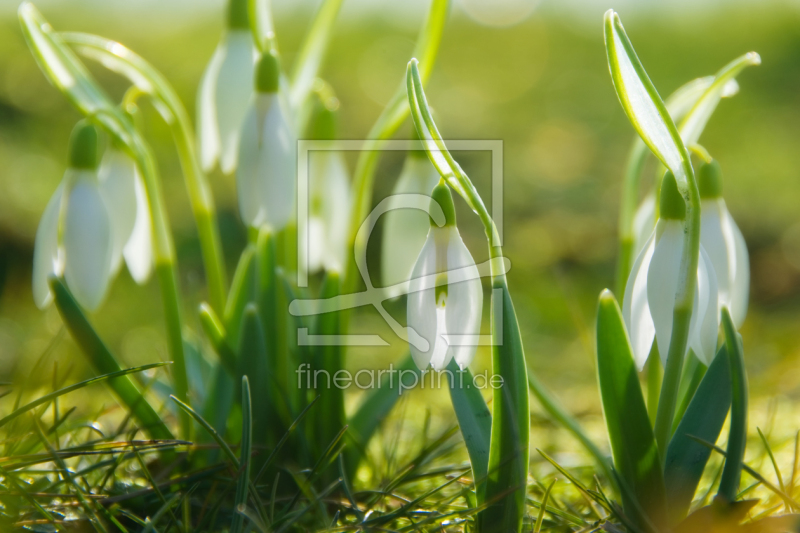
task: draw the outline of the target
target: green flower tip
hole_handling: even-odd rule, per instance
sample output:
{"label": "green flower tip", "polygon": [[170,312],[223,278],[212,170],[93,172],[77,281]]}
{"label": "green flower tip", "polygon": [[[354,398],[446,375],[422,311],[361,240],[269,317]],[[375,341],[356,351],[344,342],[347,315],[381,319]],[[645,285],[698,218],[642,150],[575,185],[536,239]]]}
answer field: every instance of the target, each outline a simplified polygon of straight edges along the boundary
{"label": "green flower tip", "polygon": [[334,96],[325,101],[319,100],[315,103],[310,133],[313,140],[335,140],[336,134],[338,123],[338,115],[339,101]]}
{"label": "green flower tip", "polygon": [[240,29],[249,30],[249,25],[248,0],[230,0],[228,6],[228,27],[231,29]]}
{"label": "green flower tip", "polygon": [[[435,186],[431,194],[432,202],[432,210],[434,201],[442,209],[445,219],[445,226],[456,226],[456,215],[452,195],[449,187],[444,181],[440,180],[439,184]],[[431,225],[438,227],[438,226],[431,217]]]}
{"label": "green flower tip", "polygon": [[660,217],[666,219],[684,220],[685,216],[685,201],[678,189],[676,179],[671,171],[667,171],[662,180],[660,202]]}
{"label": "green flower tip", "polygon": [[722,197],[722,181],[721,168],[717,160],[713,159],[708,163],[703,163],[698,170],[698,186],[701,199],[710,199]]}
{"label": "green flower tip", "polygon": [[280,66],[277,54],[273,49],[261,56],[256,67],[255,86],[256,90],[261,93],[276,93],[279,87],[280,73]]}
{"label": "green flower tip", "polygon": [[97,130],[94,125],[85,121],[80,121],[73,129],[69,143],[69,167],[79,169],[96,169],[98,165],[98,135]]}

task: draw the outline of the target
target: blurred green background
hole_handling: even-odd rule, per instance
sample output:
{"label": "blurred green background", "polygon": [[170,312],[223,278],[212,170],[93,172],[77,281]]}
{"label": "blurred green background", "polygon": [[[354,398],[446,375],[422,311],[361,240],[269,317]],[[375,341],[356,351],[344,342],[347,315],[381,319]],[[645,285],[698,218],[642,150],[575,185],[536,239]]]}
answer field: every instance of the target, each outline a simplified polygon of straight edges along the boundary
{"label": "blurred green background", "polygon": [[[800,397],[800,148],[800,2],[602,1],[481,2],[464,0],[453,5],[438,60],[427,91],[445,139],[501,139],[504,144],[504,205],[505,251],[512,264],[509,276],[530,365],[570,408],[592,426],[600,419],[593,360],[593,326],[596,297],[603,288],[613,286],[621,176],[633,132],[617,100],[607,71],[601,15],[609,6],[618,10],[642,61],[663,97],[691,78],[712,74],[733,58],[754,49],[764,63],[740,75],[740,94],[721,103],[700,141],[722,164],[725,178],[725,198],[748,243],[752,264],[751,309],[742,332],[756,411],[752,423],[766,425],[770,406],[789,406]],[[4,281],[0,298],[0,382],[24,377],[61,326],[56,310],[38,311],[33,303],[29,281],[33,241],[39,217],[64,172],[68,135],[78,115],[39,72],[18,28],[15,2],[0,1],[0,260]],[[172,82],[193,116],[196,87],[222,30],[222,3],[167,0],[105,1],[53,0],[37,4],[56,29],[86,31],[119,40],[152,62]],[[346,0],[321,75],[332,84],[341,101],[341,138],[362,139],[402,78],[427,3]],[[91,317],[103,336],[124,362],[133,365],[167,357],[157,282],[138,288],[123,271],[101,311]],[[167,128],[146,104],[144,127],[157,152],[178,252],[187,326],[199,332],[195,308],[205,296],[199,248],[178,163]],[[275,28],[284,63],[290,69],[317,2],[275,1]],[[216,173],[212,176],[230,275],[246,238],[237,213],[233,180]],[[478,220],[460,204],[459,226],[477,261],[487,256]],[[490,203],[488,154],[456,154]],[[391,349],[360,349],[349,359],[352,367],[375,366],[398,356],[403,347],[395,340]],[[376,201],[390,192],[403,160],[395,153],[382,159],[376,186]],[[72,379],[89,374],[73,343],[65,339],[53,353],[62,369],[73,364]],[[92,65],[92,71],[114,97],[121,97],[126,83]],[[445,392],[420,393],[441,417],[452,420]],[[375,312],[365,308],[359,327],[386,330]],[[368,248],[374,272],[378,272],[380,237],[375,235]],[[489,354],[480,353],[474,368],[486,367]],[[48,386],[49,374],[35,377]],[[655,165],[644,183],[649,186]]]}

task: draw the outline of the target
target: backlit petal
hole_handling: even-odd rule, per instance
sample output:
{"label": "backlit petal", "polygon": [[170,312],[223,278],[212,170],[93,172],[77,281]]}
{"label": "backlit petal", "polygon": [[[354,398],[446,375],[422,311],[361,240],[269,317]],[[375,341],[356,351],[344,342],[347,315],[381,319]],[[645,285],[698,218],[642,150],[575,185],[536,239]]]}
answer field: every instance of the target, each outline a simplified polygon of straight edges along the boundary
{"label": "backlit petal", "polygon": [[78,302],[88,310],[96,310],[105,296],[109,285],[112,254],[112,236],[109,216],[106,206],[94,177],[81,176],[76,179],[69,196],[64,222],[63,242],[65,258],[65,278],[68,286]]}
{"label": "backlit petal", "polygon": [[438,322],[435,297],[435,284],[429,279],[422,279],[436,273],[436,241],[434,231],[430,231],[427,239],[419,255],[413,270],[407,305],[407,323],[409,330],[409,342],[411,354],[420,371],[428,368],[433,354],[437,338]]}
{"label": "backlit petal", "polygon": [[735,271],[730,287],[730,307],[731,317],[734,323],[735,327],[739,328],[743,323],[747,313],[749,297],[750,273],[749,256],[745,240],[740,230],[728,212],[726,220],[733,238],[733,245],[735,260]]}
{"label": "backlit petal", "polygon": [[[296,140],[283,105],[278,98],[272,97],[265,116],[257,156],[257,177],[259,204],[258,224],[267,224],[279,231],[286,226],[295,211],[297,180],[295,171],[296,163]],[[258,95],[257,98],[263,98],[267,95]]]}
{"label": "backlit petal", "polygon": [[250,31],[244,30],[229,30],[224,39],[223,57],[216,82],[215,97],[216,116],[220,142],[220,166],[224,173],[229,174],[235,170],[240,130],[249,103],[254,90],[254,80],[255,48]]}
{"label": "backlit petal", "polygon": [[655,247],[655,231],[653,231],[635,261],[627,282],[623,303],[623,316],[630,339],[633,352],[634,359],[639,370],[642,370],[650,352],[655,334],[655,330],[649,307],[647,288],[647,278]]}
{"label": "backlit petal", "polygon": [[651,316],[655,327],[656,339],[662,361],[665,365],[671,338],[673,322],[673,314],[678,284],[679,274],[683,243],[683,225],[681,221],[660,219],[656,229],[656,243],[647,277],[647,293]]}
{"label": "backlit petal", "polygon": [[45,308],[52,301],[52,295],[49,288],[48,277],[52,274],[60,274],[58,255],[58,222],[63,190],[63,185],[59,185],[47,205],[38,226],[35,239],[34,248],[32,279],[34,301],[40,309]]}
{"label": "backlit petal", "polygon": [[708,254],[718,282],[720,303],[724,305],[729,305],[730,287],[735,266],[735,258],[732,246],[733,236],[723,222],[727,211],[723,199],[716,198],[703,200],[701,206],[701,244]]}
{"label": "backlit petal", "polygon": [[708,366],[715,357],[720,318],[717,279],[711,261],[701,244],[697,278],[697,288],[692,320],[692,330],[690,338],[690,345],[699,359]]}
{"label": "backlit petal", "polygon": [[133,279],[140,285],[146,283],[153,271],[153,253],[151,217],[146,192],[141,177],[137,172],[135,178],[135,184],[136,212],[135,223],[129,238],[123,249],[123,254],[129,271]]}
{"label": "backlit petal", "polygon": [[448,283],[445,307],[446,327],[447,340],[450,348],[446,358],[441,367],[434,365],[435,369],[439,370],[445,368],[449,363],[451,358],[455,358],[457,364],[462,369],[469,365],[474,357],[477,347],[480,330],[483,301],[483,292],[478,270],[473,258],[465,245],[456,228],[448,228],[451,234],[447,252],[447,267],[449,271],[463,268],[467,270],[466,274],[459,273],[459,277],[468,279],[454,283]]}
{"label": "backlit petal", "polygon": [[112,147],[105,152],[98,173],[98,179],[101,193],[106,203],[111,218],[112,236],[112,274],[117,273],[121,265],[123,249],[133,230],[137,214],[137,203],[135,185],[135,163],[127,154],[122,151]]}
{"label": "backlit petal", "polygon": [[[407,281],[410,277],[414,262],[425,241],[430,225],[430,220],[427,213],[414,209],[400,209],[393,207],[390,199],[390,211],[386,212],[382,246],[381,268],[383,285],[388,286]],[[440,178],[438,173],[423,152],[419,155],[413,152],[406,157],[403,168],[391,195],[410,194],[422,194],[429,195]]]}
{"label": "backlit petal", "polygon": [[220,152],[220,138],[217,123],[215,97],[217,81],[223,60],[225,46],[223,41],[216,49],[204,73],[198,90],[197,101],[197,140],[202,168],[206,172],[210,172],[217,163]]}
{"label": "backlit petal", "polygon": [[260,200],[258,192],[259,166],[259,153],[261,130],[261,125],[263,121],[263,111],[256,106],[257,99],[247,111],[242,127],[242,137],[239,148],[239,163],[236,173],[236,183],[240,214],[243,222],[249,226],[256,226],[257,218],[260,208]]}

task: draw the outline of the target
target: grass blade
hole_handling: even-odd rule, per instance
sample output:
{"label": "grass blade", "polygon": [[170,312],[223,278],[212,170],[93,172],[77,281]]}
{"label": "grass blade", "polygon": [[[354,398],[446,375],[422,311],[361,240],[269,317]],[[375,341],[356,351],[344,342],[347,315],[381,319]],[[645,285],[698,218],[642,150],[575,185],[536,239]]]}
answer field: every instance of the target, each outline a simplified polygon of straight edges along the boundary
{"label": "grass blade", "polygon": [[250,388],[247,375],[242,378],[242,433],[240,455],[239,460],[240,468],[236,491],[234,515],[231,527],[231,533],[242,533],[245,516],[240,510],[246,507],[251,467],[252,441],[252,413],[250,392]]}
{"label": "grass blade", "polygon": [[211,306],[205,302],[200,305],[198,312],[202,329],[208,338],[223,367],[232,375],[236,375],[236,355],[227,342],[227,332],[224,326]]}
{"label": "grass blade", "polygon": [[266,445],[270,428],[268,416],[273,416],[275,411],[274,407],[275,403],[273,379],[270,371],[265,336],[257,308],[255,304],[248,304],[244,312],[242,323],[242,331],[240,336],[239,355],[240,375],[244,376],[253,381],[252,396],[252,403],[258,407],[253,416],[253,426],[252,439],[260,445]]}
{"label": "grass blade", "polygon": [[709,367],[675,432],[669,446],[665,466],[665,481],[668,498],[668,507],[674,524],[686,516],[710,455],[711,450],[695,441],[692,436],[711,442],[716,442],[726,418],[731,402],[731,385],[729,360],[726,348],[723,345]]}
{"label": "grass blade", "polygon": [[726,458],[717,497],[729,502],[735,501],[739,488],[746,443],[747,429],[748,390],[747,379],[745,370],[742,345],[734,326],[728,308],[722,308],[722,322],[731,372],[731,385],[732,393],[731,418]]}
{"label": "grass blade", "polygon": [[[632,494],[622,491],[624,510],[641,528],[647,530],[646,521],[639,515],[637,506],[641,508],[654,524],[663,524],[666,516],[666,497],[658,450],[648,416],[620,309],[613,295],[606,289],[599,298],[597,325],[597,364],[599,385],[604,413],[615,466],[622,480]],[[637,501],[630,501],[634,494]]]}
{"label": "grass blade", "polygon": [[547,505],[552,489],[556,482],[555,478],[547,488],[545,492],[540,506],[539,511],[535,525],[534,529],[534,533],[540,533]]}
{"label": "grass blade", "polygon": [[[50,284],[56,306],[70,333],[85,355],[96,372],[107,375],[122,372],[121,367],[89,322],[77,303],[61,280],[55,277],[50,277]],[[156,439],[170,439],[175,438],[129,376],[121,375],[109,379],[108,384],[133,416],[150,436]]]}

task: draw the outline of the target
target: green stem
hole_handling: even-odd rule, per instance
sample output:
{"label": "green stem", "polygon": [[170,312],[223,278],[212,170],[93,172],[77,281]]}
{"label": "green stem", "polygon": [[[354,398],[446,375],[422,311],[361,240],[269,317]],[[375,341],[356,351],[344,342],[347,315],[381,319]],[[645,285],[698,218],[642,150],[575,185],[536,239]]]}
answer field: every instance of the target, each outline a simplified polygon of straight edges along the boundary
{"label": "green stem", "polygon": [[[150,208],[155,264],[163,301],[169,354],[173,362],[172,378],[176,397],[188,404],[188,382],[182,335],[182,325],[175,255],[168,219],[162,201],[162,196],[159,178],[152,154],[146,144],[138,135],[134,135],[134,154],[142,175]],[[183,438],[190,438],[192,425],[190,416],[182,410],[179,419]]]}
{"label": "green stem", "polygon": [[653,342],[652,348],[646,364],[647,398],[647,409],[651,424],[655,423],[662,379],[662,371],[660,357],[658,350],[657,343]]}
{"label": "green stem", "polygon": [[226,299],[226,274],[213,197],[207,178],[200,167],[194,141],[195,136],[187,113],[181,101],[167,80],[145,60],[119,43],[91,34],[66,32],[60,35],[64,42],[75,48],[78,52],[88,58],[100,61],[108,68],[127,77],[135,84],[139,81],[136,76],[146,79],[149,84],[146,88],[140,87],[141,92],[154,98],[160,113],[171,128],[197,228],[207,279],[210,303],[217,313],[223,312]]}

